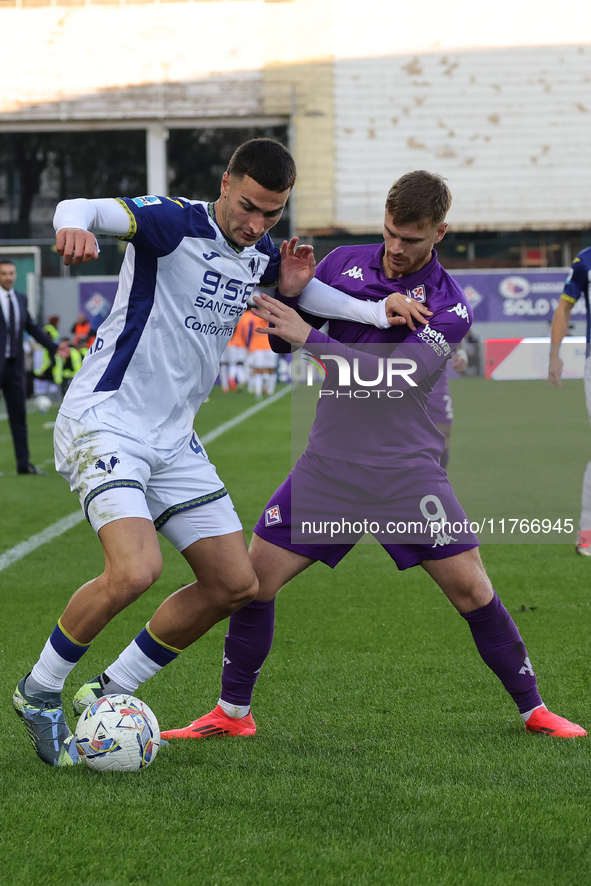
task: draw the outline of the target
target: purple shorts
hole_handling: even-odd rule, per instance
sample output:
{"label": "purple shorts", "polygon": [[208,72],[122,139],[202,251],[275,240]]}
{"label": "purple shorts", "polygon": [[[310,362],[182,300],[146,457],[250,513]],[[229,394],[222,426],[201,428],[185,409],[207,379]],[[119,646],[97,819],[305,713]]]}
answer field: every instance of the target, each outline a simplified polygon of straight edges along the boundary
{"label": "purple shorts", "polygon": [[364,535],[374,536],[401,570],[414,566],[425,560],[445,559],[478,546],[479,542],[465,513],[456,498],[446,473],[439,465],[427,459],[419,466],[401,466],[394,469],[352,464],[322,457],[306,452],[299,460],[288,477],[270,499],[254,529],[258,536],[273,544],[334,567]]}

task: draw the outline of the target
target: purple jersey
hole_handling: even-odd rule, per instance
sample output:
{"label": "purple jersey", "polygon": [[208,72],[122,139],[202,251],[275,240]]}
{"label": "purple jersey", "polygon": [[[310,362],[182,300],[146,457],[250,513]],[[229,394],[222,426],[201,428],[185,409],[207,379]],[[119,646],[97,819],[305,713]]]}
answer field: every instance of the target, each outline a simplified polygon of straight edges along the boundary
{"label": "purple jersey", "polygon": [[448,363],[445,370],[441,374],[439,378],[435,383],[428,397],[427,408],[430,417],[436,425],[452,425],[454,416],[452,400],[449,386]]}
{"label": "purple jersey", "polygon": [[310,436],[308,452],[346,462],[384,467],[401,458],[408,467],[423,464],[427,458],[438,464],[444,439],[427,413],[427,402],[430,391],[442,372],[452,352],[467,334],[473,319],[472,311],[461,287],[439,264],[435,251],[426,266],[414,274],[395,279],[386,277],[382,264],[384,245],[339,246],[319,264],[316,275],[320,280],[357,298],[379,300],[395,290],[426,304],[433,314],[426,326],[418,325],[414,333],[406,325],[380,329],[353,321],[330,320],[327,334],[312,329],[305,347],[323,363],[327,374],[320,392],[315,421]]}

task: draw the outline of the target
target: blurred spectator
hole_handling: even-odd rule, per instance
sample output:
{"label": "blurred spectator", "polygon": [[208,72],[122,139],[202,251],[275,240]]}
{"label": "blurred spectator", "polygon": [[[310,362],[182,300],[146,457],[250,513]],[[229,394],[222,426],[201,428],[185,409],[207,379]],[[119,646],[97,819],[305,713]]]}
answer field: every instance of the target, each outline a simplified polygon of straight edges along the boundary
{"label": "blurred spectator", "polygon": [[77,347],[83,339],[87,339],[91,333],[91,324],[83,312],[79,312],[76,321],[71,329],[73,344]]}
{"label": "blurred spectator", "polygon": [[279,355],[271,349],[268,335],[255,332],[257,327],[261,327],[265,324],[249,312],[249,329],[247,328],[248,351],[247,364],[249,373],[248,386],[248,391],[255,394],[256,399],[260,399],[263,394],[269,396],[274,393],[277,380],[277,368]]}
{"label": "blurred spectator", "polygon": [[26,378],[24,344],[24,336],[26,332],[53,355],[57,353],[64,354],[65,350],[62,345],[55,342],[35,323],[29,314],[26,294],[14,290],[17,273],[16,266],[11,260],[0,260],[0,387],[4,393],[17,464],[17,474],[46,474],[30,462],[26,418]]}

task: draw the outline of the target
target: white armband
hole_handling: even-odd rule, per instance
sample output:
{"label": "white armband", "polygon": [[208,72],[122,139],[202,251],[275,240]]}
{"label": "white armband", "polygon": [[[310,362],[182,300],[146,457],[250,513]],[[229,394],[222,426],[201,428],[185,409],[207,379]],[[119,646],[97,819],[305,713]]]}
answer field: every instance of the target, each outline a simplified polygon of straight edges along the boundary
{"label": "white armband", "polygon": [[63,228],[74,228],[118,236],[124,236],[130,231],[130,219],[124,207],[115,198],[90,199],[78,198],[59,202],[55,212],[53,222],[56,232]]}
{"label": "white armband", "polygon": [[377,302],[361,300],[348,295],[339,290],[332,287],[315,278],[303,289],[299,302],[299,307],[311,314],[332,319],[350,320],[381,328],[389,328],[385,306],[387,298]]}

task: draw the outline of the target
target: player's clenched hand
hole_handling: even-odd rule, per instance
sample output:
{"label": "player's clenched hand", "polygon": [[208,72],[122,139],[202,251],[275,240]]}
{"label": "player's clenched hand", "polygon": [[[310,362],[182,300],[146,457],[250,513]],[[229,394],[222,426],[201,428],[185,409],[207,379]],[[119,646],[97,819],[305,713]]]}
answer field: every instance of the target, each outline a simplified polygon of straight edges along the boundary
{"label": "player's clenched hand", "polygon": [[561,379],[563,367],[563,360],[559,357],[550,359],[548,378],[548,382],[550,386],[562,387],[562,383]]}
{"label": "player's clenched hand", "polygon": [[258,307],[252,309],[252,313],[260,319],[272,324],[274,328],[264,327],[255,328],[258,333],[277,335],[285,341],[291,344],[302,344],[306,342],[312,327],[302,319],[296,311],[277,300],[265,294],[253,296]]}
{"label": "player's clenched hand", "polygon": [[409,297],[397,292],[393,292],[388,297],[386,303],[386,313],[388,321],[391,325],[408,325],[413,332],[416,329],[415,322],[425,325],[433,313],[424,305]]}
{"label": "player's clenched hand", "polygon": [[99,251],[96,239],[94,234],[86,230],[77,228],[61,228],[56,234],[56,250],[59,255],[63,256],[63,264],[67,266],[72,265],[78,265],[98,258]]}
{"label": "player's clenched hand", "polygon": [[279,289],[282,295],[289,297],[297,297],[314,276],[316,264],[313,252],[313,247],[309,245],[297,245],[298,237],[294,237],[287,241],[283,241],[280,251],[281,257],[281,264],[279,282]]}

